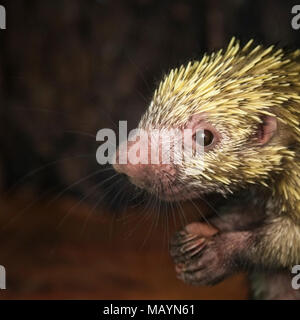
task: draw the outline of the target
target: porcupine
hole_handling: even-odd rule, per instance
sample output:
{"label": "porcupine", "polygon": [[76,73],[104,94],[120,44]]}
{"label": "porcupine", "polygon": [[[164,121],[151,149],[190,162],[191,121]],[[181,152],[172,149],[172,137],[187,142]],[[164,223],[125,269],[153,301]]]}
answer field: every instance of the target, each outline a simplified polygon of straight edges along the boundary
{"label": "porcupine", "polygon": [[[152,129],[173,128],[181,129],[190,128],[194,134],[200,129],[204,134],[204,163],[201,169],[196,153],[181,164],[142,164],[116,164],[114,169],[127,175],[134,184],[169,201],[173,201],[217,195],[223,200],[213,204],[217,214],[209,219],[210,227],[202,222],[194,222],[175,234],[170,245],[170,253],[174,260],[178,277],[188,284],[201,285],[214,285],[235,272],[248,271],[251,279],[253,297],[268,299],[300,299],[300,292],[291,287],[291,267],[300,263],[300,105],[300,50],[290,52],[274,47],[253,46],[253,39],[242,47],[237,39],[233,38],[226,49],[205,56],[201,59],[171,70],[163,79],[155,92],[149,107],[141,119],[139,126],[151,135]],[[160,140],[148,140],[152,148],[161,150]],[[127,147],[127,153],[136,142],[130,142]]]}

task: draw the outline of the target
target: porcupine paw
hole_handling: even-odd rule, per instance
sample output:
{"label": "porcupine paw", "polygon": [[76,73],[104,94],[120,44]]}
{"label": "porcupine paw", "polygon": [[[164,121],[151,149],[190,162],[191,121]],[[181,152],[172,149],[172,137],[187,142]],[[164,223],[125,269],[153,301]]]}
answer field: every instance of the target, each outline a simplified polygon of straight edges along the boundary
{"label": "porcupine paw", "polygon": [[202,223],[194,223],[187,226],[181,231],[175,234],[171,242],[170,252],[175,264],[175,268],[178,278],[189,284],[196,285],[213,285],[224,279],[228,273],[226,259],[226,252],[223,252],[223,246],[221,237],[217,235],[217,230],[214,228]]}

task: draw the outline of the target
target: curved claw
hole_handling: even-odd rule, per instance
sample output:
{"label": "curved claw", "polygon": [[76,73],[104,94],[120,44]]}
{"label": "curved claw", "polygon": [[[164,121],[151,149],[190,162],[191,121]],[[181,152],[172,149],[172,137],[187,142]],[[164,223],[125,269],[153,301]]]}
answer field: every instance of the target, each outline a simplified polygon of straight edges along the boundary
{"label": "curved claw", "polygon": [[185,231],[179,231],[181,232],[177,232],[172,238],[170,242],[170,245],[175,246],[180,246],[184,244],[197,238],[199,238],[199,235],[195,234],[190,234]]}
{"label": "curved claw", "polygon": [[180,248],[180,251],[184,254],[189,253],[189,257],[190,256],[196,255],[194,254],[198,252],[204,247],[203,245],[205,242],[205,238],[199,238],[199,239],[195,241],[191,241],[187,243]]}
{"label": "curved claw", "polygon": [[206,244],[206,239],[200,236],[194,236],[189,238],[189,240],[185,239],[182,243],[180,243],[176,246],[172,246],[170,252],[171,255],[174,260],[175,263],[185,262],[188,261],[197,255],[202,251]]}

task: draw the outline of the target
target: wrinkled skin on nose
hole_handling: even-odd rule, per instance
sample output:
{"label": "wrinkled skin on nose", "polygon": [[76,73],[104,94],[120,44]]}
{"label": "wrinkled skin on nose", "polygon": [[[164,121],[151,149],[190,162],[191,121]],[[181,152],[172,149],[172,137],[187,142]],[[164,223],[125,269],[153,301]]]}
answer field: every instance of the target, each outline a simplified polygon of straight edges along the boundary
{"label": "wrinkled skin on nose", "polygon": [[148,192],[156,194],[161,198],[171,200],[179,190],[176,184],[176,175],[177,171],[176,167],[172,161],[167,161],[163,157],[163,151],[161,139],[154,139],[150,137],[146,139],[137,139],[137,141],[128,141],[120,145],[116,153],[116,163],[114,164],[114,168],[117,172],[126,174],[131,182],[137,186],[148,191]]}

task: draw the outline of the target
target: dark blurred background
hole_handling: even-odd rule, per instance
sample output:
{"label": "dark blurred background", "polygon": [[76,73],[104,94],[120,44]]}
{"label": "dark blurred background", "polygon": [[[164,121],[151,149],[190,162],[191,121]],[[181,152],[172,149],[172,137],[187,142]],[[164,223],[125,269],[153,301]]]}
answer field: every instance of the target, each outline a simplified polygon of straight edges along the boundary
{"label": "dark blurred background", "polygon": [[[300,48],[300,32],[291,28],[291,9],[298,1],[208,0],[197,1],[111,0],[12,0],[0,2],[6,8],[7,30],[0,30],[0,187],[2,193],[0,210],[2,230],[1,234],[0,263],[7,267],[9,289],[0,293],[5,298],[47,297],[66,298],[143,298],[246,298],[247,287],[243,277],[230,280],[217,289],[190,288],[179,283],[171,271],[172,265],[167,257],[162,258],[163,270],[154,262],[158,251],[167,256],[167,249],[159,250],[164,231],[154,230],[155,241],[149,240],[153,251],[135,253],[136,247],[144,238],[144,227],[138,228],[126,245],[113,233],[109,241],[106,236],[108,222],[116,210],[125,207],[126,194],[116,198],[121,185],[104,181],[112,175],[110,170],[91,174],[100,168],[95,159],[95,153],[99,144],[95,141],[95,133],[102,128],[116,129],[119,120],[128,120],[129,128],[134,128],[150,101],[152,93],[162,75],[172,67],[201,57],[204,52],[222,48],[234,35],[244,43],[251,38],[262,44],[277,44],[291,48]],[[130,214],[140,216],[143,209],[141,205],[129,210]],[[66,215],[71,217],[71,222],[57,226]],[[91,223],[86,223],[86,215],[91,216]],[[85,224],[84,237],[79,236]],[[132,225],[122,230],[127,234]],[[94,189],[102,180],[104,185]]]}

